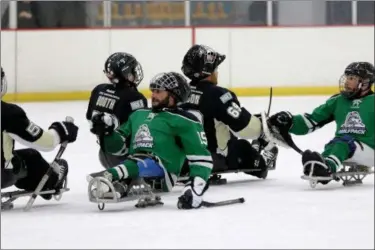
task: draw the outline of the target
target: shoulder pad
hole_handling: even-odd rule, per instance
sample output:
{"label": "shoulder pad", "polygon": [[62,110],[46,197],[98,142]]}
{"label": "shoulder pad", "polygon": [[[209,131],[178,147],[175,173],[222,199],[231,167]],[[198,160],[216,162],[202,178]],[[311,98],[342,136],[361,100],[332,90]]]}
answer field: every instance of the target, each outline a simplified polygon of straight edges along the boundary
{"label": "shoulder pad", "polygon": [[180,108],[176,108],[178,109],[164,109],[164,111],[170,112],[170,113],[182,116],[195,122],[196,122],[200,123],[199,119],[194,115]]}
{"label": "shoulder pad", "polygon": [[136,110],[132,112],[133,113],[131,114],[136,113],[140,111],[151,111],[151,108],[149,108],[145,107],[147,108],[141,108]]}
{"label": "shoulder pad", "polygon": [[1,105],[1,111],[2,115],[9,116],[13,117],[12,118],[12,119],[22,117],[22,118],[26,117],[26,112],[19,106],[15,104],[4,102],[2,100]]}
{"label": "shoulder pad", "polygon": [[337,97],[341,95],[342,94],[338,93],[333,95],[328,99],[331,99]]}
{"label": "shoulder pad", "polygon": [[237,97],[235,93],[225,88],[217,86],[215,86],[214,95],[215,97],[220,99],[220,103],[221,102],[224,104],[231,100],[233,100],[237,99]]}
{"label": "shoulder pad", "polygon": [[102,83],[97,85],[93,88],[95,89],[99,89],[109,86],[114,86],[112,84],[108,83]]}

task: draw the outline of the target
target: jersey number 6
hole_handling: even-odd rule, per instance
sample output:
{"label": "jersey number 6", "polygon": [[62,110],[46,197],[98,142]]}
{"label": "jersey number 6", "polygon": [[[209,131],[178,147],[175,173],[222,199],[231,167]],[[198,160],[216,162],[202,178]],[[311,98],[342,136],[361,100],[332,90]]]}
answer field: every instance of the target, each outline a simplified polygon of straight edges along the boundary
{"label": "jersey number 6", "polygon": [[37,126],[37,125],[30,121],[28,127],[27,126],[26,130],[31,136],[35,137],[41,132],[41,128]]}
{"label": "jersey number 6", "polygon": [[241,111],[241,107],[239,106],[234,102],[232,102],[230,106],[227,109],[227,113],[234,118],[238,118],[240,115]]}

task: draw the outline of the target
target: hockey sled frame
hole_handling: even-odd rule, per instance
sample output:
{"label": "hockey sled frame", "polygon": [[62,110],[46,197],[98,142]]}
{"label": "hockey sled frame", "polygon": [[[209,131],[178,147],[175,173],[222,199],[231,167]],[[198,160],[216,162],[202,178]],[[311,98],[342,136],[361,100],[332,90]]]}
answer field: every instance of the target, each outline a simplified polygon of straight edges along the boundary
{"label": "hockey sled frame", "polygon": [[[88,194],[90,202],[97,203],[99,210],[104,210],[106,203],[118,203],[138,200],[138,202],[135,206],[138,208],[143,208],[148,206],[163,205],[161,201],[161,197],[155,194],[150,186],[144,181],[140,183],[141,185],[132,185],[132,183],[126,186],[126,195],[118,195],[114,186],[109,180],[103,177],[96,177],[89,181],[88,188]],[[103,184],[109,186],[109,191],[105,193],[101,192],[99,187]],[[140,187],[144,184],[146,188]]]}
{"label": "hockey sled frame", "polygon": [[[343,182],[343,186],[349,186],[358,184],[362,184],[363,179],[368,175],[374,174],[374,167],[369,167],[357,164],[353,162],[344,162],[343,164],[343,168],[339,171],[327,177],[321,177],[313,176],[310,174],[309,176],[303,175],[302,174],[301,179],[310,181],[309,182],[311,187],[315,188],[318,183],[324,181],[328,182],[332,180],[339,181],[341,180]],[[345,169],[347,166],[348,170]]]}

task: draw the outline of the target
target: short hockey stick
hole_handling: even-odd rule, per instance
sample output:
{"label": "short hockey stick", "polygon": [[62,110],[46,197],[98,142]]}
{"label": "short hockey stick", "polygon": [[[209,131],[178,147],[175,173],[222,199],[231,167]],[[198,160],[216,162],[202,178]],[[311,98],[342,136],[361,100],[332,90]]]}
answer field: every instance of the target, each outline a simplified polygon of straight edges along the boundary
{"label": "short hockey stick", "polygon": [[295,150],[297,152],[301,154],[304,152],[294,143],[294,142],[290,134],[283,135],[279,133],[278,135],[276,134],[271,133],[270,129],[268,128],[267,119],[265,112],[263,112],[261,113],[262,121],[262,125],[263,131],[267,139],[271,141],[276,144],[286,148],[291,148]]}
{"label": "short hockey stick", "polygon": [[270,87],[270,91],[269,102],[267,114],[267,118],[269,116],[271,108],[272,102],[273,93],[273,89],[274,88]]}
{"label": "short hockey stick", "polygon": [[286,142],[293,150],[294,150],[298,153],[302,155],[303,153],[303,152],[295,143],[290,135],[288,137],[287,135]]}
{"label": "short hockey stick", "polygon": [[[213,202],[203,201],[201,204],[202,207],[210,208],[215,207],[230,205],[242,203],[246,202],[244,201],[246,200],[242,197],[240,198],[228,200],[225,200],[217,202]],[[179,200],[177,204],[178,209],[182,209],[183,205],[183,203]]]}
{"label": "short hockey stick", "polygon": [[235,204],[242,203],[246,202],[244,201],[246,200],[242,197],[240,198],[234,199],[221,201],[217,202],[211,202],[203,201],[202,204],[203,207],[207,207],[207,208],[223,206]]}
{"label": "short hockey stick", "polygon": [[[48,180],[50,176],[53,172],[53,168],[54,167],[50,166],[47,171],[44,175],[40,182],[28,201],[24,209],[24,211],[29,211],[35,201],[36,197],[38,196]],[[57,160],[59,160],[64,152],[68,144],[68,142],[67,141],[62,143],[56,156],[52,164],[55,164]],[[66,116],[66,122],[70,122],[73,123],[74,121],[74,119],[73,118],[68,116],[67,118]]]}

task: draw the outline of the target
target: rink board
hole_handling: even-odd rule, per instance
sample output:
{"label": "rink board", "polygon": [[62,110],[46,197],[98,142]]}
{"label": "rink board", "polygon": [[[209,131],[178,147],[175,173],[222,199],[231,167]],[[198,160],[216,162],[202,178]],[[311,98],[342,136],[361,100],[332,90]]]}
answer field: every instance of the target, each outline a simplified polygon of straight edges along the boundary
{"label": "rink board", "polygon": [[[41,92],[19,93],[10,93],[4,96],[2,100],[13,102],[30,102],[53,101],[88,100],[91,92],[89,91],[75,91],[71,92]],[[324,95],[332,95],[338,93],[339,89],[338,86],[330,86],[308,87],[273,87],[273,96],[287,96]],[[237,96],[245,97],[258,96],[269,96],[270,91],[270,87],[251,87],[247,88],[229,88],[235,92]],[[150,91],[145,89],[140,90],[148,99],[150,96]]]}

